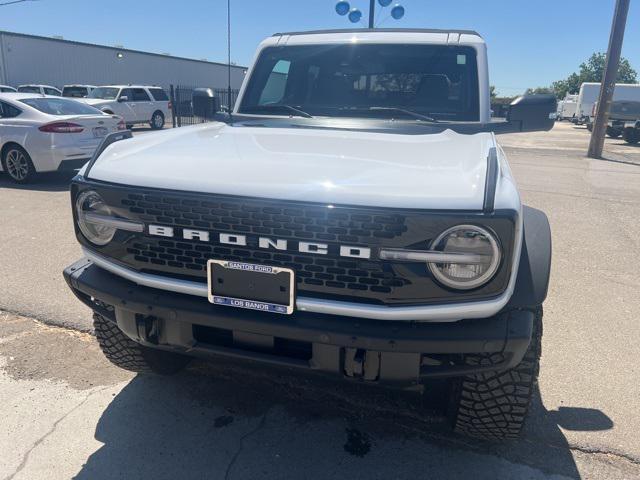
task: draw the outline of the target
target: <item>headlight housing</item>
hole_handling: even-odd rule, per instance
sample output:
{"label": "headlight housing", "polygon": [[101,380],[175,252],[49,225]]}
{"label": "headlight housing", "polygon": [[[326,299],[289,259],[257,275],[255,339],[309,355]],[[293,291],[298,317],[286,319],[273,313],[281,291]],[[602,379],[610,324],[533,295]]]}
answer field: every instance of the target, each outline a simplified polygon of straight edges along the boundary
{"label": "headlight housing", "polygon": [[114,226],[98,221],[101,217],[107,217],[111,216],[111,211],[102,198],[98,193],[92,190],[88,190],[80,193],[77,198],[76,203],[77,222],[80,229],[85,238],[95,245],[102,246],[108,244],[114,237],[116,230]]}
{"label": "headlight housing", "polygon": [[[437,281],[448,287],[460,290],[467,290],[477,288],[487,283],[494,276],[500,264],[501,256],[500,246],[494,234],[487,229],[472,225],[459,225],[448,229],[439,235],[431,245],[431,250],[459,256],[461,260],[453,263],[429,263],[429,268]],[[462,259],[467,259],[463,263]]]}

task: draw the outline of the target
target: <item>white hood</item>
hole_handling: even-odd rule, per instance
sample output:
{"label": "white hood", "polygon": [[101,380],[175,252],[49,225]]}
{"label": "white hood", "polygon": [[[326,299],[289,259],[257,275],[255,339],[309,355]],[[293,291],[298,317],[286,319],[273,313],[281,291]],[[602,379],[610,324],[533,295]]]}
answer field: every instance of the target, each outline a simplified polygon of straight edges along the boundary
{"label": "white hood", "polygon": [[483,205],[488,151],[496,143],[490,133],[464,135],[448,130],[438,134],[409,135],[318,129],[272,128],[233,126],[217,123],[205,124],[143,135],[116,143],[107,148],[90,172],[89,178],[120,184],[164,189],[334,204],[404,208],[481,210]]}

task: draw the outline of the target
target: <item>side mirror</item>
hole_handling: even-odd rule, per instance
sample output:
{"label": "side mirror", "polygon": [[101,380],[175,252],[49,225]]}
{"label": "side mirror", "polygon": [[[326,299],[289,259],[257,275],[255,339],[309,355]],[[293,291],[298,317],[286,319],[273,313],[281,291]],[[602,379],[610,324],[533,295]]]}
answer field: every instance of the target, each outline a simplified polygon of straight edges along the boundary
{"label": "side mirror", "polygon": [[557,108],[557,101],[555,95],[549,94],[540,94],[538,95],[526,95],[516,98],[510,105],[507,112],[507,122],[511,124],[513,131],[527,132],[538,131],[547,131],[552,129],[554,125]]}
{"label": "side mirror", "polygon": [[214,96],[213,90],[209,88],[197,88],[193,90],[192,99],[193,115],[199,117],[206,119],[214,119],[216,113],[219,109],[219,105],[218,98]]}
{"label": "side mirror", "polygon": [[118,98],[118,102],[126,102],[130,99],[127,98],[129,97],[125,95],[126,96],[121,96]]}

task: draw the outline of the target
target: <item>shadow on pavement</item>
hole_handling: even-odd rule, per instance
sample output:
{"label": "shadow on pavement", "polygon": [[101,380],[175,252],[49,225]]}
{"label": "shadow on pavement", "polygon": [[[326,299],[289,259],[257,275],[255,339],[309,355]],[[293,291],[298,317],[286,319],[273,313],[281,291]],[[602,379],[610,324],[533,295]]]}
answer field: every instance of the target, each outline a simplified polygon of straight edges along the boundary
{"label": "shadow on pavement", "polygon": [[53,172],[41,173],[37,175],[32,183],[24,184],[18,184],[11,181],[7,174],[0,172],[0,189],[4,188],[20,190],[43,191],[47,192],[68,191],[70,182],[76,174],[76,171],[69,171],[67,172]]}
{"label": "shadow on pavement", "polygon": [[104,445],[91,456],[75,478],[95,480],[117,478],[434,478],[542,478],[551,473],[579,479],[579,474],[565,437],[559,427],[574,430],[596,431],[612,428],[613,422],[599,410],[563,407],[556,411],[546,411],[537,393],[531,417],[521,440],[497,444],[474,441],[450,434],[439,403],[422,404],[417,395],[315,379],[300,378],[288,372],[255,370],[250,366],[197,363],[184,373],[174,377],[136,376],[113,400],[102,415],[96,428],[95,438]]}

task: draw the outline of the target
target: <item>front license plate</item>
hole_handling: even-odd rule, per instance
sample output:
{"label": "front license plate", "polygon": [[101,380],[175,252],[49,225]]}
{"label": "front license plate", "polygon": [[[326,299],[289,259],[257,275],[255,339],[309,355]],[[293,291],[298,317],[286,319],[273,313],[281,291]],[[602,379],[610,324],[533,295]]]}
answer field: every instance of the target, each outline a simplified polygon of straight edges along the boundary
{"label": "front license plate", "polygon": [[93,136],[97,138],[106,136],[108,132],[108,129],[105,127],[95,127],[93,130]]}
{"label": "front license plate", "polygon": [[208,297],[210,302],[214,304],[282,314],[292,314],[294,309],[294,298],[295,278],[294,271],[286,268],[222,260],[210,259],[207,264],[208,278]]}

